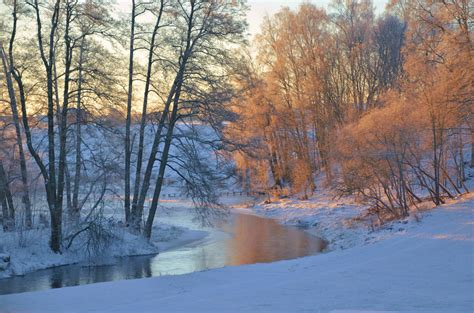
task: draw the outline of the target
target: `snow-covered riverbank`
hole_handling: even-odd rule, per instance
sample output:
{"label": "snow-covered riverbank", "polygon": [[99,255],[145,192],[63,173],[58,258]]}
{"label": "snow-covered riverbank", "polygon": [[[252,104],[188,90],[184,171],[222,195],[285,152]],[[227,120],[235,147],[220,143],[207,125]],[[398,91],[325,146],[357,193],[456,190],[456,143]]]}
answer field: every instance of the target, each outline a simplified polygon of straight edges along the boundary
{"label": "snow-covered riverbank", "polygon": [[[381,226],[377,224],[375,216],[364,216],[368,207],[355,202],[352,197],[340,198],[328,190],[323,190],[307,200],[300,200],[293,198],[287,198],[270,201],[260,201],[256,203],[249,203],[243,207],[238,205],[233,206],[239,212],[277,219],[281,224],[301,227],[311,234],[325,239],[328,244],[326,251],[340,250],[375,242],[392,236],[403,229],[410,220],[418,217],[421,212],[412,212],[411,216],[405,220],[392,222]],[[431,203],[425,203],[424,207],[432,207]]]}
{"label": "snow-covered riverbank", "polygon": [[381,240],[377,231],[372,232],[378,241],[368,245],[355,244],[352,248],[294,260],[219,269],[185,275],[105,283],[30,293],[0,296],[1,312],[154,312],[158,310],[165,312],[337,312],[348,310],[359,312],[376,311],[399,312],[472,312],[474,308],[474,299],[471,292],[474,287],[474,195],[466,195],[463,199],[420,214],[421,221],[409,220],[393,226],[391,231],[385,230]]}
{"label": "snow-covered riverbank", "polygon": [[84,242],[78,242],[80,249],[65,249],[62,254],[54,254],[47,245],[48,241],[49,229],[37,229],[20,232],[7,232],[0,231],[0,252],[10,257],[10,263],[5,270],[0,271],[0,278],[16,275],[21,275],[38,270],[59,266],[78,263],[102,265],[114,263],[116,258],[130,256],[154,254],[179,247],[192,242],[197,241],[207,236],[208,232],[200,230],[195,230],[184,227],[164,224],[162,223],[155,226],[152,239],[148,242],[141,236],[132,234],[122,227],[116,225],[109,228],[113,237],[108,246],[104,248],[103,254],[99,255],[89,256],[85,253]]}

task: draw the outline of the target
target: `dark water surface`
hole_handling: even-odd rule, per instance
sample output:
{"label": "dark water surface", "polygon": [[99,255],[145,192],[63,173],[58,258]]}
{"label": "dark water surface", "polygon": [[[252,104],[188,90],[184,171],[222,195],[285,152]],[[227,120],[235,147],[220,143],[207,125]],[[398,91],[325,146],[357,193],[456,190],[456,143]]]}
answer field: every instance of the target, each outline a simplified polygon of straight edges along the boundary
{"label": "dark water surface", "polygon": [[[281,225],[274,220],[245,214],[234,214],[224,222],[220,223],[210,230],[210,235],[205,239],[174,250],[166,251],[157,255],[120,258],[114,265],[95,266],[69,265],[48,269],[10,278],[0,279],[0,294],[7,294],[58,288],[102,282],[160,276],[165,275],[176,275],[233,265],[274,262],[280,260],[297,258],[318,253],[324,248],[324,241],[307,233],[300,229]],[[182,222],[183,217],[170,217],[166,222],[172,224],[173,220]]]}

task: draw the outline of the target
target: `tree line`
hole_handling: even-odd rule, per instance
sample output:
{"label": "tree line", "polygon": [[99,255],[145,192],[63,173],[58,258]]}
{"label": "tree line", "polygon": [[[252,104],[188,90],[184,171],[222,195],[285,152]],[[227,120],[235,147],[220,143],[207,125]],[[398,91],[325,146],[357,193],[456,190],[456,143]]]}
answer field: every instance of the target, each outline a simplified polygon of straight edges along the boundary
{"label": "tree line", "polygon": [[371,0],[334,0],[327,11],[311,4],[303,4],[296,10],[285,9],[266,19],[257,38],[254,62],[248,61],[245,78],[239,81],[245,91],[234,103],[234,110],[240,117],[226,129],[227,135],[237,143],[233,154],[243,183],[247,188],[270,190],[278,195],[298,194],[305,199],[322,185],[332,186],[341,195],[351,194],[368,203],[381,217],[405,217],[410,209],[429,198],[437,205],[467,191],[465,165],[474,167],[473,68],[472,54],[473,18],[472,4],[468,0],[436,1],[395,0],[390,3],[382,14],[376,15]]}

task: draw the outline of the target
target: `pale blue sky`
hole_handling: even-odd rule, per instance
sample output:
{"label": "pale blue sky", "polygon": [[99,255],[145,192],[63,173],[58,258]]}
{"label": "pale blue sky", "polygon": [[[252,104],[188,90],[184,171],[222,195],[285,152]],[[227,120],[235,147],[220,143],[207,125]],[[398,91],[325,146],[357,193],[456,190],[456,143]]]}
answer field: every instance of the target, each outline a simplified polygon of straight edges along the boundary
{"label": "pale blue sky", "polygon": [[[260,25],[263,20],[264,16],[267,14],[271,15],[275,13],[283,6],[287,6],[291,8],[297,8],[300,3],[309,2],[321,7],[327,8],[327,7],[331,0],[314,0],[310,1],[306,0],[248,0],[248,4],[252,7],[248,15],[249,29],[250,34],[254,35],[254,34],[258,33]],[[377,11],[381,12],[388,1],[389,0],[373,0],[374,5]]]}

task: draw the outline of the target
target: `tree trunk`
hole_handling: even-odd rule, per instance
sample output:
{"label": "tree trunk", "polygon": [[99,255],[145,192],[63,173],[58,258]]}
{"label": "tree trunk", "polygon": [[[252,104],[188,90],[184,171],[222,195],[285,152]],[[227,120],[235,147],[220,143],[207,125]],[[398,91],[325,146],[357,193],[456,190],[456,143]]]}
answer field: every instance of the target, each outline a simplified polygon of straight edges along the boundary
{"label": "tree trunk", "polygon": [[73,191],[72,204],[70,213],[70,217],[71,221],[76,222],[78,221],[80,217],[79,194],[79,189],[81,178],[81,154],[82,132],[81,126],[82,120],[82,108],[81,103],[82,89],[83,57],[84,48],[85,42],[85,37],[83,37],[80,47],[79,61],[78,72],[78,88],[77,92],[76,113],[76,123],[75,128],[76,132],[75,153],[75,166],[74,187]]}
{"label": "tree trunk", "polygon": [[473,168],[474,168],[474,128],[472,129],[471,130],[471,158],[470,167]]}
{"label": "tree trunk", "polygon": [[47,175],[42,174],[45,182],[47,197],[48,207],[50,211],[51,225],[51,230],[50,247],[53,252],[60,253],[62,226],[61,216],[62,214],[58,205],[56,190],[56,168],[55,161],[56,157],[55,152],[54,101],[54,84],[53,75],[54,49],[55,37],[58,25],[60,5],[61,1],[56,0],[51,18],[51,25],[48,42],[48,55],[46,55],[43,43],[42,24],[40,11],[40,7],[38,0],[34,0],[34,5],[37,27],[37,37],[39,50],[42,62],[45,68],[47,87],[47,97],[48,151],[48,162]]}
{"label": "tree trunk", "polygon": [[164,178],[165,171],[169,155],[169,152],[172,140],[174,126],[176,122],[177,118],[177,112],[181,86],[179,86],[177,92],[175,96],[172,113],[168,124],[168,128],[165,140],[165,145],[163,150],[157,179],[154,193],[144,231],[145,238],[150,239],[151,237],[153,223],[156,212]]}
{"label": "tree trunk", "polygon": [[57,190],[56,199],[54,207],[54,213],[51,218],[53,227],[52,228],[51,244],[54,252],[59,252],[60,248],[62,232],[63,195],[64,197],[65,175],[67,166],[66,161],[66,157],[67,153],[66,149],[67,137],[67,121],[69,98],[69,92],[72,57],[73,51],[69,31],[72,18],[72,13],[73,9],[70,2],[66,0],[66,11],[65,32],[64,36],[65,40],[65,68],[63,94],[63,104],[61,109],[61,113],[59,129],[59,160],[58,169]]}
{"label": "tree trunk", "polygon": [[25,212],[25,225],[28,229],[32,227],[32,217],[31,206],[28,188],[29,188],[28,183],[26,161],[23,145],[23,141],[21,132],[20,123],[16,98],[12,81],[11,76],[11,72],[13,69],[12,64],[8,65],[8,63],[3,46],[2,46],[0,42],[0,52],[9,95],[10,101],[10,106],[12,114],[13,121],[15,128],[16,138],[16,142],[18,147],[20,160],[21,180],[23,185],[22,192],[22,201],[24,206]]}
{"label": "tree trunk", "polygon": [[131,116],[133,84],[134,60],[134,54],[135,24],[136,13],[135,12],[136,9],[135,0],[132,0],[132,8],[131,31],[130,36],[129,59],[129,66],[128,89],[126,121],[125,146],[125,197],[124,204],[126,223],[130,222],[130,196],[131,162]]}
{"label": "tree trunk", "polygon": [[141,219],[143,213],[145,200],[150,186],[150,182],[152,174],[154,164],[156,160],[160,143],[161,135],[167,116],[169,112],[169,108],[175,91],[175,83],[171,89],[171,90],[161,116],[157,131],[155,134],[154,139],[148,160],[147,165],[144,176],[138,200],[136,207],[136,211],[132,212],[131,221],[131,225],[135,230],[139,231],[140,227]]}
{"label": "tree trunk", "polygon": [[135,215],[139,213],[137,206],[139,201],[139,197],[141,178],[142,173],[144,142],[144,138],[146,123],[148,101],[149,91],[151,80],[151,74],[153,62],[153,57],[155,45],[156,36],[159,28],[164,7],[164,0],[162,0],[158,17],[153,31],[149,49],[148,61],[146,78],[144,96],[142,111],[141,121],[140,125],[139,138],[137,158],[137,163],[132,207],[131,212]]}
{"label": "tree trunk", "polygon": [[169,111],[172,102],[176,100],[175,93],[176,95],[177,90],[181,84],[182,78],[186,64],[188,58],[183,58],[183,62],[182,62],[179,70],[175,77],[173,84],[168,95],[167,100],[159,122],[158,128],[154,136],[154,139],[148,160],[139,197],[137,205],[137,210],[132,215],[132,224],[135,229],[139,229],[141,220],[141,217],[143,213],[145,200],[149,189],[153,169],[160,144],[161,134],[163,130]]}
{"label": "tree trunk", "polygon": [[9,187],[8,178],[4,169],[3,164],[0,159],[0,201],[2,206],[3,226],[3,231],[12,231],[15,225],[15,215],[12,197]]}
{"label": "tree trunk", "polygon": [[[60,102],[58,82],[57,68],[56,64],[57,64],[56,54],[54,57],[53,63],[54,87],[54,93],[56,112],[55,116],[57,125],[58,124],[59,126],[61,122],[61,107]],[[70,209],[72,205],[71,192],[71,182],[69,170],[67,164],[65,166],[65,173],[66,195],[66,199],[67,207]]]}
{"label": "tree trunk", "polygon": [[432,124],[433,146],[433,160],[434,182],[434,202],[437,206],[441,204],[440,195],[440,162],[438,154],[438,142],[437,131],[434,119],[434,117],[432,117]]}

